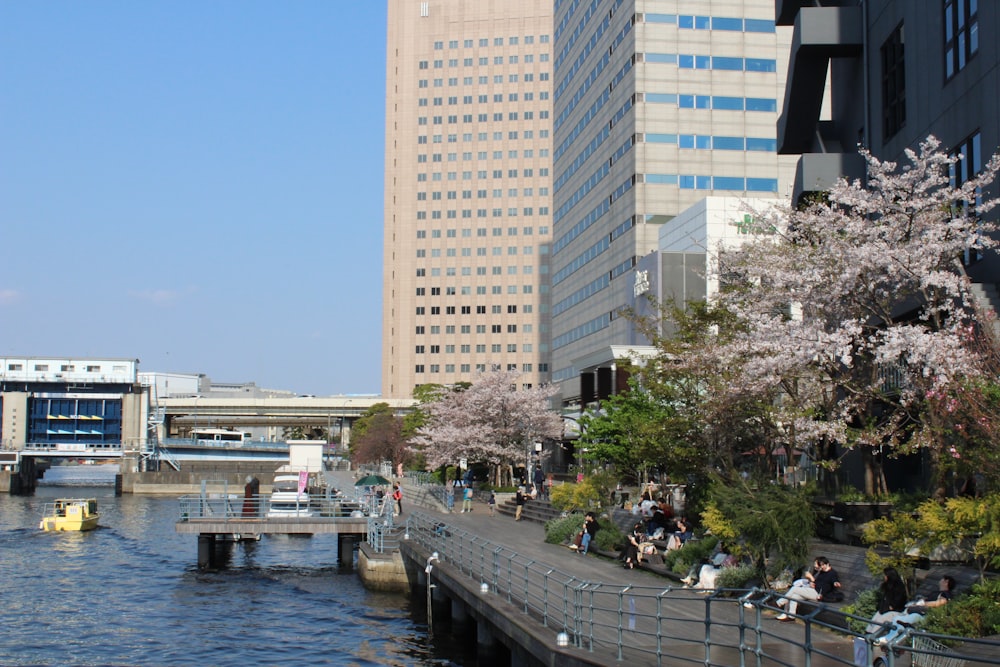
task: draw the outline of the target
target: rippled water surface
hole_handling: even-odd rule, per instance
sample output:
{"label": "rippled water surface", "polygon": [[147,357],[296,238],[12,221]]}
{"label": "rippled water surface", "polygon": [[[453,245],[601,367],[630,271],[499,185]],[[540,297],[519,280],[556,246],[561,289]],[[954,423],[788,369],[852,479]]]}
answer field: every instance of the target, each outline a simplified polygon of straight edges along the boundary
{"label": "rippled water surface", "polygon": [[[33,497],[0,495],[0,629],[0,662],[4,665],[389,665],[476,665],[474,655],[454,644],[428,641],[420,607],[404,596],[366,591],[354,571],[337,569],[336,539],[331,536],[297,537],[265,536],[259,541],[228,545],[228,563],[217,572],[200,572],[196,567],[197,537],[175,534],[178,499],[141,496],[114,497],[110,466],[75,466],[51,469]],[[38,529],[44,503],[54,497],[96,497],[101,514],[99,529],[85,533],[45,533]]]}

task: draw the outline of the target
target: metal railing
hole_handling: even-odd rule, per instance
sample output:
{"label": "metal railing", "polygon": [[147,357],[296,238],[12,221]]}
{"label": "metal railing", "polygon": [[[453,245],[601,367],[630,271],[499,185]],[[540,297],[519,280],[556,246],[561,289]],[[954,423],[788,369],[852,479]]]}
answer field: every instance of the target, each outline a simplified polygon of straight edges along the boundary
{"label": "metal railing", "polygon": [[[911,664],[906,653],[934,654],[933,648],[906,648],[913,636],[927,636],[952,645],[961,641],[963,651],[985,645],[987,657],[959,654],[953,649],[945,649],[950,657],[958,656],[967,665],[1000,665],[1000,642],[907,633],[882,648],[877,646],[878,633],[861,636],[846,630],[848,616],[821,605],[798,617],[800,632],[790,632],[769,615],[781,609],[776,606],[777,595],[769,591],[716,589],[707,591],[673,586],[621,585],[586,580],[570,572],[539,561],[470,532],[418,512],[406,518],[406,537],[471,579],[470,588],[477,591],[483,585],[555,633],[565,633],[570,644],[589,651],[600,651],[645,664],[680,664],[783,665],[789,667],[840,665],[893,667]],[[850,640],[859,639],[865,650],[858,653]]]}

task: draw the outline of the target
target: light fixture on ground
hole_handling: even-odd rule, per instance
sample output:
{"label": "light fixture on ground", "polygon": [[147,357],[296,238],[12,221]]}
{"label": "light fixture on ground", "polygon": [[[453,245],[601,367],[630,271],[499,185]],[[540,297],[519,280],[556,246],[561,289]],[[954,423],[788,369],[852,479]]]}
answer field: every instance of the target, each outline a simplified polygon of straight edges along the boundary
{"label": "light fixture on ground", "polygon": [[481,594],[485,594],[489,593],[490,589],[490,587],[488,583],[484,582],[482,582],[480,586],[480,592]]}
{"label": "light fixture on ground", "polygon": [[557,634],[556,640],[557,646],[562,647],[567,647],[569,644],[569,634],[565,632],[561,632]]}

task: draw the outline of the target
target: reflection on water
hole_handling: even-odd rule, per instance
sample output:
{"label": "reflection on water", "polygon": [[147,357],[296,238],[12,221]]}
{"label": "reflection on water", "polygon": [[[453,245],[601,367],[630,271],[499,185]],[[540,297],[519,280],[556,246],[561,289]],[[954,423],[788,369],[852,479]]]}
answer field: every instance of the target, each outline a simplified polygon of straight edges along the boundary
{"label": "reflection on water", "polygon": [[[272,665],[286,662],[300,666],[339,664],[362,665],[477,665],[472,647],[437,633],[431,645],[422,624],[422,601],[365,590],[353,570],[337,568],[337,538],[319,535],[309,538],[265,537],[258,542],[222,544],[226,567],[214,573],[197,570],[197,538],[174,532],[179,509],[177,499],[145,496],[114,496],[112,466],[67,466],[52,468],[33,497],[0,496],[0,565],[4,574],[0,612],[0,661],[5,665]],[[101,518],[97,529],[84,533],[48,533],[37,529],[45,501],[58,496],[97,497]],[[94,474],[111,480],[100,486],[54,486],[54,479],[91,479]]]}

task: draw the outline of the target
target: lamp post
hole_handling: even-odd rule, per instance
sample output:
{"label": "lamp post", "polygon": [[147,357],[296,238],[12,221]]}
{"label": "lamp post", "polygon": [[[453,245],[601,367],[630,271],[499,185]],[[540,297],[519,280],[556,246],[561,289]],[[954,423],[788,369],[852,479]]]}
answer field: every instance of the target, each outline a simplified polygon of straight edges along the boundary
{"label": "lamp post", "polygon": [[427,600],[428,638],[433,640],[433,619],[432,596],[432,590],[434,587],[431,582],[431,573],[433,569],[432,563],[439,562],[439,553],[435,550],[427,560],[425,568],[427,595]]}

